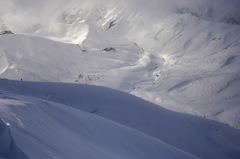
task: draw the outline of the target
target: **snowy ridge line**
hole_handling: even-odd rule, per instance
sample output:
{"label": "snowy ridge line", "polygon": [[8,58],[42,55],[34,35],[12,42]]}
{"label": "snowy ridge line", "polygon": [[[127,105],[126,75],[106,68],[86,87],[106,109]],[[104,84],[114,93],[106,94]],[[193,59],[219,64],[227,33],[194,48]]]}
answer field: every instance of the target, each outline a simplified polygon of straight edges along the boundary
{"label": "snowy ridge line", "polygon": [[[87,112],[62,104],[38,98],[34,91],[32,96],[23,95],[19,95],[17,90],[14,91],[6,92],[1,91],[1,99],[0,103],[5,110],[0,109],[0,114],[3,114],[4,118],[11,123],[10,129],[12,130],[14,138],[19,146],[28,154],[30,158],[44,158],[48,159],[53,157],[58,158],[81,158],[79,159],[90,158],[92,159],[103,158],[109,159],[114,158],[140,159],[149,158],[197,158],[199,158],[172,146],[146,134],[131,128]],[[9,104],[4,104],[4,98],[6,101]],[[2,95],[6,96],[2,99]],[[18,104],[14,104],[17,100]]]}
{"label": "snowy ridge line", "polygon": [[[194,155],[205,158],[239,158],[239,130],[234,129],[226,125],[222,124],[202,118],[170,111],[148,102],[128,94],[118,91],[102,87],[64,83],[52,83],[30,82],[5,80],[1,80],[1,88],[6,90],[15,94],[20,94],[27,97],[34,98],[39,98],[48,102],[52,101],[63,105],[67,108],[82,110],[86,111],[92,114],[98,115],[126,126],[140,131],[156,138],[164,142]],[[190,146],[196,142],[199,143],[197,147]]]}

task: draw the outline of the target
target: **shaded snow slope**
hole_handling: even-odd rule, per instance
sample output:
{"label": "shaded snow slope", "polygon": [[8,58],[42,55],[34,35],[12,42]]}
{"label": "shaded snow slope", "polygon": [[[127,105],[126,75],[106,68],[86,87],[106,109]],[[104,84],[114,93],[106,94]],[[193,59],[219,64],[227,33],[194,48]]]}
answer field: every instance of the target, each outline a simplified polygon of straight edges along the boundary
{"label": "shaded snow slope", "polygon": [[[117,158],[141,159],[150,158],[154,159],[163,158],[196,158],[196,157],[173,147],[157,139],[143,133],[95,115],[94,114],[81,111],[80,108],[85,106],[86,103],[79,102],[78,109],[59,103],[53,102],[49,99],[39,98],[41,94],[40,87],[51,86],[55,87],[56,85],[40,83],[36,83],[36,90],[29,96],[21,94],[21,92],[29,91],[29,89],[21,90],[21,88],[17,86],[12,91],[11,88],[13,83],[18,84],[14,81],[5,81],[1,80],[1,86],[10,87],[10,90],[1,88],[0,101],[1,106],[0,110],[0,114],[4,119],[10,123],[9,127],[18,146],[31,158],[74,158],[85,159],[110,158],[108,159]],[[83,93],[88,90],[92,91],[96,90],[105,91],[106,95],[108,94],[106,90],[100,88],[82,87],[81,89]],[[0,133],[0,139],[5,141],[11,137]],[[7,131],[5,133],[9,133],[8,128],[1,123],[1,131]],[[70,91],[61,88],[65,87],[64,84],[59,84],[61,91]],[[9,144],[1,141],[1,149]],[[5,154],[0,151],[0,156],[3,157],[11,158],[10,156],[5,156]],[[94,97],[88,96],[87,100],[94,100]],[[75,92],[75,89],[72,89],[73,85],[66,86]],[[23,84],[30,87],[31,83],[18,83]],[[13,147],[10,155],[15,155]],[[58,98],[63,98],[63,96],[58,96],[58,92],[55,92]],[[97,100],[93,106],[99,105],[98,104]],[[14,158],[21,158],[19,154],[18,157],[11,157]],[[98,110],[101,111],[102,107]]]}
{"label": "shaded snow slope", "polygon": [[[9,109],[16,110],[12,113],[16,114],[16,118],[12,118],[13,121],[19,121],[17,125],[24,127],[24,121],[29,122],[30,121],[36,123],[41,121],[33,121],[29,119],[27,114],[34,114],[33,118],[39,118],[37,114],[43,112],[52,114],[47,116],[41,122],[50,122],[44,120],[46,119],[60,116],[64,119],[54,119],[62,124],[66,123],[71,129],[79,124],[72,122],[72,118],[60,111],[62,109],[68,112],[69,109],[76,113],[80,110],[106,118],[131,128],[135,129],[180,149],[200,157],[207,158],[239,158],[240,140],[239,131],[222,124],[211,121],[206,119],[170,111],[153,104],[140,99],[131,95],[121,92],[101,87],[73,84],[51,83],[25,82],[21,82],[5,80],[1,80],[2,97],[6,103],[10,100],[11,102],[15,101],[15,104],[8,104],[10,105],[5,111]],[[11,121],[7,120],[11,114],[6,114],[4,119],[11,123]],[[88,133],[96,132],[91,129],[85,133]],[[17,104],[20,100],[24,100],[21,104]],[[60,109],[59,111],[55,109],[55,105]],[[50,111],[53,106],[54,112]],[[19,145],[24,150],[23,145]],[[17,107],[13,105],[19,105]]]}

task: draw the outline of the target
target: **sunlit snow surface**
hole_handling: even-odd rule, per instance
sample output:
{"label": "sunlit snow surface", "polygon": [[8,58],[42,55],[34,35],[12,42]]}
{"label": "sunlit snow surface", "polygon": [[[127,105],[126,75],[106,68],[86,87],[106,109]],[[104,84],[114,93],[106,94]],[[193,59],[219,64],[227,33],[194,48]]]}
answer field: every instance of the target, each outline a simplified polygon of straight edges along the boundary
{"label": "sunlit snow surface", "polygon": [[[43,107],[52,105],[53,110],[57,109],[59,104],[63,107],[70,106],[76,107],[81,106],[81,110],[91,113],[99,115],[107,119],[137,130],[166,143],[195,155],[207,158],[224,158],[239,157],[238,136],[229,126],[240,129],[240,61],[239,57],[240,43],[240,2],[236,0],[155,0],[147,1],[143,0],[121,1],[107,0],[103,1],[87,0],[76,1],[72,0],[41,0],[12,0],[6,1],[0,0],[0,31],[9,30],[17,34],[0,35],[0,77],[18,81],[31,81],[42,82],[46,90],[42,92],[34,89],[21,88],[11,89],[3,85],[10,82],[4,81],[1,87],[11,92],[2,92],[1,103],[1,117],[8,123],[13,136],[17,141],[17,146],[29,155],[20,139],[22,134],[27,138],[38,131],[33,130],[31,135],[30,129],[35,129],[36,123],[24,128],[27,122],[31,122],[34,116],[25,116],[31,111],[41,114]],[[108,87],[126,92],[157,104],[168,109],[176,111],[203,117],[195,119],[203,124],[201,129],[197,126],[196,130],[184,124],[186,133],[181,132],[183,126],[175,126],[184,121],[175,118],[176,114],[170,115],[173,120],[172,126],[160,117],[149,120],[149,124],[143,119],[136,123],[126,122],[129,117],[136,118],[136,113],[123,115],[117,108],[110,109],[112,104],[121,107],[125,106],[124,111],[135,104],[126,105],[123,99],[118,98],[108,101],[109,107],[103,109],[109,113],[102,114],[97,108],[98,102],[91,103],[97,96],[71,97],[67,94],[56,94],[58,87],[44,82],[60,82],[71,83],[58,91],[62,92],[85,84]],[[42,136],[35,148],[46,147],[31,155],[38,153],[58,158],[62,155],[68,158],[70,154],[59,154],[64,147],[51,151],[40,142],[48,142],[49,137],[58,140],[51,136]],[[49,116],[49,121],[39,117],[36,122],[46,125],[45,129],[50,131],[50,124],[63,121],[49,112],[44,115]],[[214,126],[214,122],[206,126],[204,118],[210,119],[229,125],[225,126],[221,125],[224,133],[219,135],[219,129]],[[27,111],[12,118],[19,108],[27,108]],[[122,152],[107,150],[107,154],[112,153],[113,157]],[[146,112],[153,113],[150,108],[140,112],[139,118]],[[16,94],[25,94],[31,97],[21,96],[14,100]],[[210,132],[211,138],[200,140],[199,134],[207,138]],[[53,88],[52,96],[46,91],[48,87]],[[159,130],[159,127],[168,127],[164,133]],[[219,143],[223,145],[224,152],[220,153]],[[138,158],[133,151],[128,157]],[[15,126],[5,119],[14,119]],[[178,155],[182,153],[167,147]],[[139,126],[143,124],[151,126],[147,128]],[[25,83],[24,86],[28,87],[33,83]],[[54,142],[50,149],[56,149]],[[11,107],[14,105],[20,105],[25,107]],[[149,152],[144,153],[145,157],[152,153]],[[205,129],[210,128],[209,132],[205,134]],[[21,121],[23,117],[27,118],[25,122]],[[187,132],[197,135],[192,137]],[[18,127],[23,130],[18,133]],[[149,107],[149,103],[142,102]],[[98,143],[94,137],[94,144]],[[143,135],[139,138],[148,138]],[[40,104],[32,106],[35,102]],[[179,137],[184,140],[179,142]],[[87,147],[85,152],[90,152]],[[83,90],[93,89],[89,87]],[[165,145],[158,143],[160,147]],[[30,143],[24,146],[32,146]],[[160,151],[156,156],[164,152]],[[175,158],[180,158],[175,156],[168,156]],[[13,112],[8,114],[3,112]],[[196,146],[196,142],[201,146]],[[95,125],[94,121],[90,124]],[[18,148],[14,151],[19,152]],[[61,98],[68,100],[59,100]],[[168,132],[177,132],[172,134]],[[76,120],[80,120],[79,116]]]}

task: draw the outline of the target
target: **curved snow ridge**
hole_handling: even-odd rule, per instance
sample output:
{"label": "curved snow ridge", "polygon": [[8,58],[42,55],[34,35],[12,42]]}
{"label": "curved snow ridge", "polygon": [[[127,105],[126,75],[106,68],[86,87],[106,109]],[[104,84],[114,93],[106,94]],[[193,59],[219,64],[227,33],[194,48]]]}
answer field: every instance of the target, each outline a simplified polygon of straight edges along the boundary
{"label": "curved snow ridge", "polygon": [[[98,115],[126,126],[140,131],[187,152],[205,158],[238,158],[240,155],[238,151],[240,143],[239,131],[225,125],[211,121],[206,119],[170,111],[153,104],[140,99],[131,95],[118,91],[106,88],[93,86],[62,83],[50,83],[28,82],[19,82],[15,81],[1,80],[1,88],[19,94],[40,98],[44,100],[51,101],[63,104],[68,107],[89,112]],[[198,146],[192,146],[196,144],[198,142]]]}
{"label": "curved snow ridge", "polygon": [[[58,158],[64,158],[97,159],[101,158],[110,159],[115,158],[138,159],[144,159],[149,158],[153,159],[166,158],[172,159],[179,158],[197,158],[197,157],[169,145],[155,138],[133,129],[95,115],[61,104],[37,98],[24,96],[5,94],[10,100],[12,95],[16,98],[11,100],[17,100],[26,105],[23,107],[18,107],[18,105],[3,105],[10,110],[3,112],[0,110],[11,124],[13,135],[17,143],[26,153],[30,158],[39,159],[44,158],[49,159],[53,157]],[[1,140],[2,139],[7,140],[6,135],[4,136],[0,136],[0,149],[6,147],[8,143]],[[25,126],[21,127],[18,123],[18,120],[21,120]],[[21,156],[16,158],[22,159]],[[15,155],[12,152],[11,155]]]}
{"label": "curved snow ridge", "polygon": [[29,159],[29,157],[18,148],[13,139],[8,126],[9,124],[5,122],[1,117],[0,120],[0,158],[3,157],[3,158],[12,159]]}

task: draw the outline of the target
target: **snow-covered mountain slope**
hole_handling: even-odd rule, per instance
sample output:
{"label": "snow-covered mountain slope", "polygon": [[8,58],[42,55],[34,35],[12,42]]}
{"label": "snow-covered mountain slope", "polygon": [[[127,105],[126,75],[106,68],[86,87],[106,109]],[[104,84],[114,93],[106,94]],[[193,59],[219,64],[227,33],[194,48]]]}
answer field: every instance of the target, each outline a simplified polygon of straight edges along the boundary
{"label": "snow-covered mountain slope", "polygon": [[[172,110],[202,116],[228,124],[236,128],[240,128],[239,103],[239,76],[240,24],[239,10],[240,2],[236,0],[213,0],[209,1],[205,0],[196,1],[184,0],[179,1],[153,0],[149,2],[143,1],[124,1],[117,3],[113,1],[53,1],[28,1],[20,3],[13,0],[5,4],[0,16],[2,29],[9,29],[17,33],[22,33],[40,36],[67,43],[66,45],[41,39],[17,36],[1,37],[1,62],[0,69],[1,77],[15,79],[25,78],[24,80],[78,82],[105,86],[128,92]],[[116,49],[109,52],[103,50],[108,47]],[[34,8],[36,14],[29,14]]]}
{"label": "snow-covered mountain slope", "polygon": [[[239,131],[226,125],[215,122],[194,116],[173,112],[128,94],[102,87],[74,84],[28,82],[20,81],[0,80],[1,86],[1,116],[11,125],[10,128],[17,144],[31,158],[36,158],[34,155],[46,157],[52,155],[56,157],[65,156],[62,158],[74,158],[75,155],[87,155],[84,157],[91,158],[120,157],[129,158],[168,158],[191,157],[187,154],[166,145],[162,141],[173,146],[197,156],[205,158],[239,158],[240,142],[240,135]],[[74,148],[70,145],[75,145]]]}
{"label": "snow-covered mountain slope", "polygon": [[[140,131],[146,134],[138,136],[141,141],[146,139],[149,144],[156,140],[158,146],[166,148],[164,142],[194,155],[206,158],[239,158],[239,131],[205,119],[167,111],[160,106],[176,111],[199,116],[217,121],[239,129],[240,125],[240,65],[239,51],[240,47],[240,0],[135,0],[118,2],[117,0],[40,0],[12,0],[6,1],[0,0],[0,78],[12,79],[17,81],[9,81],[1,80],[1,88],[8,90],[10,94],[3,92],[1,100],[5,109],[1,110],[2,114],[7,112],[3,119],[9,119],[15,126],[10,127],[13,137],[20,149],[27,150],[25,143],[16,141],[25,135],[24,140],[35,134],[44,142],[49,138],[34,131],[36,125],[30,124],[27,131],[20,128],[19,121],[11,116],[13,110],[20,114],[17,109],[8,110],[9,105],[3,102],[19,102],[30,109],[24,110],[24,114],[30,112],[39,113],[51,120],[47,122],[38,116],[37,121],[51,131],[50,125],[63,120],[56,114],[43,112],[43,107],[50,104],[54,110],[60,107],[59,111],[65,115],[62,110],[69,110],[68,117],[76,108],[81,116],[85,113],[86,117],[95,118],[95,114],[104,117],[103,125],[113,121],[125,125],[119,127],[112,123],[107,129],[113,130],[117,127],[130,136],[129,132],[136,134]],[[131,96],[99,87],[76,85],[80,83],[108,87],[127,92],[157,104],[159,107]],[[16,82],[21,80],[25,81],[48,82],[64,82],[69,84],[46,83]],[[172,150],[178,155],[182,153],[174,148],[167,148],[167,154]],[[80,131],[76,129],[67,131],[65,127],[58,127],[70,133]],[[34,116],[27,116],[26,123],[31,122]],[[121,152],[110,149],[107,153],[115,154]],[[97,125],[95,120],[91,120],[91,123],[84,123],[93,126]],[[35,152],[50,155],[44,149]],[[51,156],[60,151],[60,149],[51,151]],[[55,137],[51,136],[54,143],[49,144],[55,148]],[[129,131],[124,126],[135,129]],[[93,142],[98,143],[98,139],[94,138]],[[75,120],[84,120],[80,116]],[[71,152],[65,152],[66,158]],[[96,101],[88,99],[93,96]],[[110,141],[116,142],[114,136]],[[73,138],[83,138],[77,135]],[[34,148],[40,147],[44,146],[40,144]],[[24,118],[23,114],[16,115]],[[35,105],[26,103],[40,103]],[[71,116],[68,121],[74,120]],[[155,156],[162,155],[163,151]],[[79,98],[79,94],[85,98]],[[113,100],[108,100],[109,96]],[[87,134],[87,129],[83,135]],[[90,152],[88,148],[85,152]]]}
{"label": "snow-covered mountain slope", "polygon": [[103,49],[109,49],[106,47],[94,48],[86,51],[82,50],[80,46],[75,44],[66,44],[49,40],[47,39],[22,35],[6,35],[0,36],[1,48],[0,54],[1,58],[1,77],[4,78],[20,80],[21,79],[31,81],[60,81],[72,83],[75,82],[87,84],[92,84],[107,85],[107,83],[113,87],[119,88],[119,83],[123,82],[122,80],[129,72],[128,67],[136,69],[136,66],[144,65],[144,60],[142,65],[138,60],[141,59],[140,50],[136,45],[125,40],[118,39],[110,44],[111,47],[115,42],[114,48],[115,50],[106,51]]}
{"label": "snow-covered mountain slope", "polygon": [[[148,73],[139,76],[137,81],[132,82],[133,94],[156,103],[173,110],[202,116],[228,124],[239,129],[240,118],[239,114],[240,106],[239,90],[240,85],[239,81],[240,69],[239,63],[240,37],[239,14],[240,2],[238,1],[209,1],[207,2],[202,0],[197,2],[191,1],[179,1],[175,6],[171,3],[166,7],[162,0],[158,5],[153,6],[149,4],[141,10],[137,10],[133,17],[129,16],[120,19],[117,24],[108,30],[114,34],[123,35],[131,41],[135,42],[145,50],[145,57],[147,64],[145,68]],[[162,9],[161,5],[167,8],[159,12],[156,8]],[[127,14],[132,15],[130,10]]]}

